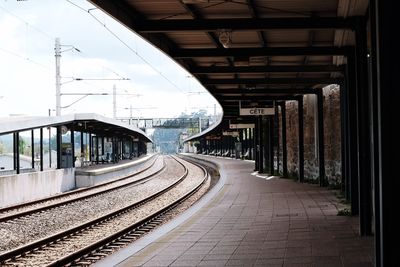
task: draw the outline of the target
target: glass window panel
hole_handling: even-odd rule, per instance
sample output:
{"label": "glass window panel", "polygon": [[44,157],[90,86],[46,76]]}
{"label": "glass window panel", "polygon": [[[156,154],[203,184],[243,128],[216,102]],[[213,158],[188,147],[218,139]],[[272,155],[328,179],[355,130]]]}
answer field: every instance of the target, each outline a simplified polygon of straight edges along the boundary
{"label": "glass window panel", "polygon": [[50,137],[49,142],[50,140],[50,152],[48,152],[49,162],[49,168],[56,169],[57,167],[57,128],[55,127],[50,127],[50,134],[49,132]]}
{"label": "glass window panel", "polygon": [[13,156],[14,158],[13,149],[13,134],[7,134],[5,135],[0,135],[0,174],[3,172],[12,170],[14,169],[14,165]]}
{"label": "glass window panel", "polygon": [[27,131],[24,131],[19,133],[19,154],[20,170],[25,170],[32,169],[32,149],[31,134],[31,130]]}
{"label": "glass window panel", "polygon": [[49,169],[50,167],[50,155],[49,151],[50,151],[49,145],[50,135],[50,127],[45,127],[47,128],[43,128],[43,169]]}
{"label": "glass window panel", "polygon": [[75,163],[75,167],[81,167],[81,163],[83,159],[81,159],[81,137],[82,133],[77,131],[75,131],[74,134],[74,151]]}
{"label": "glass window panel", "polygon": [[40,170],[40,134],[40,129],[35,129],[34,132],[34,167],[36,170]]}

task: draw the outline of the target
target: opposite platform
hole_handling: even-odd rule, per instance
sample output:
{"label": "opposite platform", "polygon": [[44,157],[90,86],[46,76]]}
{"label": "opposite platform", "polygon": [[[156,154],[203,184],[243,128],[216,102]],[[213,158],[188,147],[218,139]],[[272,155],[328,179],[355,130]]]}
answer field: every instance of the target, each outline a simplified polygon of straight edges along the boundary
{"label": "opposite platform", "polygon": [[174,220],[128,247],[98,263],[97,266],[373,266],[373,237],[359,237],[358,232],[357,217],[337,216],[339,204],[334,192],[314,185],[298,183],[288,179],[274,178],[253,174],[254,162],[201,156],[196,156],[218,163],[221,173],[221,182],[203,201]]}

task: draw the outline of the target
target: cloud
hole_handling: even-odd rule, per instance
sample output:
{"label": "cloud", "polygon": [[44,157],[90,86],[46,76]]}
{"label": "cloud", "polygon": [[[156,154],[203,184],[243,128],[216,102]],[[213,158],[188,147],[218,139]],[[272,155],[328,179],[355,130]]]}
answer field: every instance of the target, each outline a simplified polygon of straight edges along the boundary
{"label": "cloud", "polygon": [[6,14],[0,17],[0,27],[1,31],[0,38],[0,47],[7,50],[18,52],[22,51],[22,44],[19,37],[17,33],[21,31],[22,29],[22,25],[21,21],[10,15]]}
{"label": "cloud", "polygon": [[[14,55],[0,50],[0,96],[5,95],[0,100],[0,116],[6,116],[11,113],[21,113],[35,115],[47,115],[49,109],[55,109],[55,72],[54,47],[55,37],[60,37],[63,45],[72,45],[80,49],[82,53],[68,51],[62,53],[61,62],[61,76],[67,77],[100,79],[94,80],[72,81],[66,77],[61,87],[62,92],[108,93],[108,96],[87,96],[62,112],[95,112],[112,117],[112,92],[114,84],[118,91],[142,95],[139,97],[119,95],[117,99],[118,113],[129,115],[129,106],[135,107],[135,114],[142,116],[173,117],[188,109],[188,99],[184,92],[205,90],[195,79],[188,79],[189,74],[172,60],[131,31],[99,10],[95,10],[93,14],[109,27],[125,44],[118,40],[88,14],[65,1],[43,0],[40,1],[12,1],[2,2],[2,6],[27,22],[29,25],[0,9],[0,48],[11,50],[18,55]],[[191,96],[189,103],[194,106],[204,106],[214,103],[213,99],[202,94],[201,96]],[[62,105],[67,105],[77,100],[80,96],[62,96]],[[86,8],[93,7],[87,1],[73,0],[77,4]],[[122,77],[129,78],[129,81],[113,80]],[[159,107],[156,109],[138,109],[141,107]]]}
{"label": "cloud", "polygon": [[137,76],[141,76],[143,75],[147,77],[153,76],[157,76],[159,75],[158,72],[148,65],[144,64],[128,64],[128,68],[133,75]]}

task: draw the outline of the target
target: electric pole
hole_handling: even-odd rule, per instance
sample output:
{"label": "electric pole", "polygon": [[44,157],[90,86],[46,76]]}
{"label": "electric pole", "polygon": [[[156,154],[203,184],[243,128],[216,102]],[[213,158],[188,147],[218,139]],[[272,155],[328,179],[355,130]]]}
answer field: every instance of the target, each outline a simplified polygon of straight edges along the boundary
{"label": "electric pole", "polygon": [[60,38],[56,38],[55,41],[55,54],[56,74],[56,116],[60,116],[61,114],[61,90],[60,92],[61,85],[60,66],[61,51]]}

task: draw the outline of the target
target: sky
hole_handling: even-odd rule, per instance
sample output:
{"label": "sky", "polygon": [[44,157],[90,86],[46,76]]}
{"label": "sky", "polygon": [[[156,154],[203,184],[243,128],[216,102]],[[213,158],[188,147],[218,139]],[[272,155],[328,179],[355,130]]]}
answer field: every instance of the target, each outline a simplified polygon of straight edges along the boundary
{"label": "sky", "polygon": [[[205,108],[209,114],[214,114],[214,105],[217,105],[217,113],[221,111],[215,99],[201,86],[197,80],[170,58],[121,24],[85,0],[0,0],[0,117],[19,115],[47,116],[55,114],[55,58],[54,54],[55,38],[60,38],[62,52],[60,61],[61,77],[61,113],[96,113],[109,117],[113,117],[113,87],[116,87],[117,95],[116,99],[117,117],[125,117],[164,118],[176,117],[183,112],[188,114]],[[107,94],[105,95],[89,95],[79,100],[83,96],[76,94]]]}

